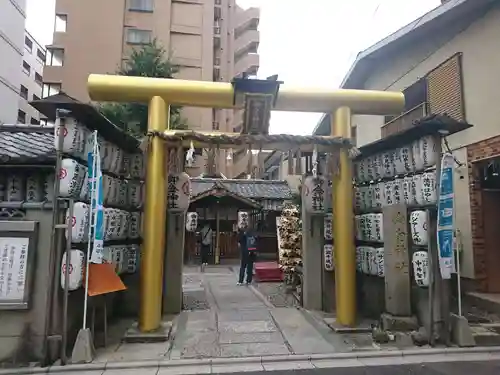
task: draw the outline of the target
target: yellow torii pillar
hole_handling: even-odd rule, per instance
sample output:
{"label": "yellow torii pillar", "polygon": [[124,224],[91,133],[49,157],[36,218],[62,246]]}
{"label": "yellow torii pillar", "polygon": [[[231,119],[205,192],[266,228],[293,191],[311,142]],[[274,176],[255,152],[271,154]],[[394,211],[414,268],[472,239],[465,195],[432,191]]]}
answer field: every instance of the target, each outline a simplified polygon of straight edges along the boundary
{"label": "yellow torii pillar", "polygon": [[[168,105],[193,106],[212,108],[235,108],[233,101],[234,91],[231,83],[107,75],[91,74],[88,79],[88,91],[91,99],[95,101],[134,102],[150,103],[148,130],[161,132],[168,129]],[[146,183],[145,220],[144,245],[141,266],[141,295],[139,327],[142,332],[154,331],[161,326],[161,309],[166,210],[165,187],[165,152],[160,140],[153,136],[152,144],[148,149],[148,170]],[[293,87],[281,84],[274,110],[327,113],[331,113],[332,123],[331,132],[333,136],[351,137],[350,121],[352,114],[387,115],[400,113],[404,106],[404,94],[397,92],[358,90],[333,90]],[[353,188],[352,183],[352,167],[346,150],[342,150],[340,156],[340,175],[335,178],[333,191],[334,211],[337,218],[334,222],[334,232],[337,267],[336,276],[337,322],[345,326],[355,326],[356,312],[355,257],[353,227],[354,223],[352,201]]]}

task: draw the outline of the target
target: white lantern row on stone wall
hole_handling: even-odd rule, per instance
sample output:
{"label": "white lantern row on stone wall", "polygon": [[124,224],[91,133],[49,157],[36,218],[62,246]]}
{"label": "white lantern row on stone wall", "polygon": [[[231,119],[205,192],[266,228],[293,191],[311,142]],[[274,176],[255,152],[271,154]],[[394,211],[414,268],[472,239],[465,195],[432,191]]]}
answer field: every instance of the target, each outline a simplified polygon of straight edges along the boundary
{"label": "white lantern row on stone wall", "polygon": [[189,232],[195,232],[198,226],[198,216],[197,212],[188,212],[186,216],[186,230]]}
{"label": "white lantern row on stone wall", "polygon": [[190,179],[188,174],[184,172],[180,173],[173,173],[168,175],[167,186],[166,185],[167,195],[167,208],[169,212],[186,212],[189,208],[191,192],[191,184]]}
{"label": "white lantern row on stone wall", "polygon": [[306,211],[311,214],[324,214],[325,206],[325,198],[327,190],[327,180],[322,176],[309,176],[304,179],[304,181],[302,185],[302,189],[304,189],[303,204]]}
{"label": "white lantern row on stone wall", "polygon": [[355,178],[358,183],[363,182],[367,182],[384,178],[390,178],[398,175],[421,171],[436,165],[439,159],[439,155],[437,155],[437,146],[435,138],[431,136],[427,136],[415,141],[411,144],[393,150],[370,156],[360,160],[355,163]]}
{"label": "white lantern row on stone wall", "polygon": [[427,287],[429,284],[429,266],[428,251],[417,251],[413,253],[412,260],[413,269],[414,277],[416,284],[421,287]]}
{"label": "white lantern row on stone wall", "polygon": [[245,211],[239,211],[238,214],[238,219],[237,224],[239,229],[244,229],[248,228],[249,224],[249,213]]}
{"label": "white lantern row on stone wall", "polygon": [[364,246],[360,246],[356,248],[356,267],[357,271],[365,274],[370,275],[381,277],[385,277],[384,254],[384,247],[376,248]]}
{"label": "white lantern row on stone wall", "polygon": [[333,216],[331,213],[327,213],[324,217],[324,240],[329,241],[333,240]]}
{"label": "white lantern row on stone wall", "polygon": [[103,250],[103,263],[112,264],[118,274],[128,273],[132,273],[137,272],[138,268],[140,253],[140,249],[139,245],[132,245],[128,246],[124,245],[115,245],[111,246],[105,246]]}
{"label": "white lantern row on stone wall", "polygon": [[355,215],[355,229],[356,239],[362,241],[384,242],[383,229],[383,214],[379,213],[372,214]]}
{"label": "white lantern row on stone wall", "polygon": [[334,257],[334,249],[333,245],[329,244],[325,244],[323,248],[324,252],[324,267],[325,271],[333,271],[334,269],[334,262],[335,264]]}
{"label": "white lantern row on stone wall", "polygon": [[379,182],[369,185],[355,187],[354,198],[354,202],[355,208],[359,211],[375,209],[402,203],[413,206],[418,205],[428,205],[437,203],[436,178],[436,170],[419,174],[396,179],[392,181]]}

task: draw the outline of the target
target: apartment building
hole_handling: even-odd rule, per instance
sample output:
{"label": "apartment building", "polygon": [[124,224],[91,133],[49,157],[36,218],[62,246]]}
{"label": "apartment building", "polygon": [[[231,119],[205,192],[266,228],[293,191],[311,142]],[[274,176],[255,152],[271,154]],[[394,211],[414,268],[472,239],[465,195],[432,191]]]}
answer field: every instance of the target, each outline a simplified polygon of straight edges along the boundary
{"label": "apartment building", "polygon": [[18,102],[21,79],[21,70],[24,47],[24,34],[26,14],[26,0],[5,0],[0,3],[0,54],[1,58],[0,69],[0,123],[12,124],[16,122],[17,118]]}
{"label": "apartment building", "polygon": [[37,42],[33,36],[26,30],[25,32],[23,58],[21,66],[22,71],[19,92],[19,101],[17,119],[17,123],[22,124],[27,124],[40,125],[40,113],[28,103],[32,100],[38,100],[42,97],[43,79],[43,69],[46,57],[46,50],[41,44]]}
{"label": "apartment building", "polygon": [[[414,126],[421,118],[434,114],[446,114],[456,120],[469,123],[472,127],[448,136],[446,142],[461,165],[457,166],[454,180],[456,213],[456,227],[461,233],[460,245],[463,250],[461,269],[465,287],[483,292],[500,293],[500,258],[498,250],[499,237],[498,224],[500,217],[500,107],[497,100],[498,84],[500,77],[497,67],[500,62],[500,54],[497,41],[500,34],[500,0],[443,0],[441,5],[360,53],[342,83],[342,87],[348,89],[397,90],[405,92],[406,104],[404,112],[398,116],[353,116],[353,123],[357,128],[357,143],[360,147]],[[313,133],[320,135],[329,133],[330,115],[325,115]]]}
{"label": "apartment building", "polygon": [[[47,62],[44,72],[44,97],[55,94],[61,90],[82,101],[89,101],[86,86],[87,77],[91,73],[112,73],[127,57],[131,50],[156,38],[167,51],[171,51],[173,61],[181,67],[177,78],[195,80],[218,81],[231,81],[234,77],[243,73],[256,74],[259,66],[259,58],[257,51],[259,40],[258,27],[260,12],[257,8],[243,9],[237,6],[234,0],[115,0],[111,1],[93,0],[80,1],[68,0],[56,0],[56,17],[53,44],[47,47]],[[182,112],[191,128],[201,130],[236,131],[241,128],[242,114],[237,111],[185,107]],[[206,157],[198,157],[193,166],[187,172],[194,176],[202,174]],[[219,158],[219,171],[228,176],[235,175],[233,168],[226,169],[226,153],[221,151]]]}

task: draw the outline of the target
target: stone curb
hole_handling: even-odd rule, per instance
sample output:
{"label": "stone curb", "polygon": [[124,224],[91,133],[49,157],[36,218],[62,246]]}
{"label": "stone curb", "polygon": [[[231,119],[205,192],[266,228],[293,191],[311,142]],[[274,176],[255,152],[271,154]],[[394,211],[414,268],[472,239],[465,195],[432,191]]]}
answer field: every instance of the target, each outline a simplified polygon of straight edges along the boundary
{"label": "stone curb", "polygon": [[388,351],[382,352],[358,352],[304,355],[289,355],[254,357],[236,358],[188,359],[176,360],[154,360],[136,361],[110,362],[56,366],[45,368],[34,367],[30,368],[8,369],[4,369],[0,370],[0,375],[22,375],[56,373],[64,373],[68,371],[76,372],[81,371],[104,371],[108,369],[131,369],[150,368],[154,367],[159,368],[179,368],[193,366],[210,366],[214,365],[220,367],[233,367],[249,365],[263,365],[277,363],[322,361],[370,359],[379,358],[396,358],[418,356],[451,356],[459,354],[465,355],[480,354],[500,354],[500,346],[493,347],[461,348],[432,348]]}

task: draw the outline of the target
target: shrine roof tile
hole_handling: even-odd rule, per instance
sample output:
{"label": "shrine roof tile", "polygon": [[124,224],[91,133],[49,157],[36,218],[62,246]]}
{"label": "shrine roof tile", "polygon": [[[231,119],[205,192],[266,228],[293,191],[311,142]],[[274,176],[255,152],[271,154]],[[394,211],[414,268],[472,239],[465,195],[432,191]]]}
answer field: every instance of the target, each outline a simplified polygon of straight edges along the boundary
{"label": "shrine roof tile", "polygon": [[53,128],[44,128],[39,126],[17,125],[0,125],[0,164],[40,164],[53,163],[55,159]]}
{"label": "shrine roof tile", "polygon": [[191,179],[192,193],[193,197],[212,189],[217,184],[222,187],[233,193],[243,197],[258,200],[266,199],[275,200],[284,200],[292,198],[292,193],[287,181],[252,180],[230,179],[193,178]]}

